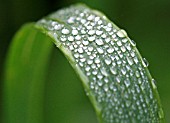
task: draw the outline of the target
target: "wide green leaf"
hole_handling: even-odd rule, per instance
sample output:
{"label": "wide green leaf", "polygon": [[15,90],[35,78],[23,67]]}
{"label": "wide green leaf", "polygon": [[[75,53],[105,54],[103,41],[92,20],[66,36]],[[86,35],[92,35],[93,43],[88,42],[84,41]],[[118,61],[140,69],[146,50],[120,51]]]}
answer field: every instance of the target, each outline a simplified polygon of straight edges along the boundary
{"label": "wide green leaf", "polygon": [[[97,122],[92,109],[82,90],[83,90],[78,81],[81,80],[87,96],[88,96],[93,106],[97,116],[98,121],[102,123],[133,123],[140,122],[144,123],[153,122],[155,123],[164,122],[164,117],[155,81],[150,74],[148,70],[148,63],[146,59],[141,57],[136,47],[136,43],[128,37],[127,33],[122,29],[120,29],[103,14],[84,5],[80,4],[76,4],[67,8],[62,9],[45,17],[37,22],[25,25],[21,29],[15,36],[11,45],[6,65],[5,84],[5,97],[6,101],[5,114],[5,122],[14,123],[40,123],[45,122],[49,123],[56,122],[68,123],[77,122],[82,123],[93,122]],[[53,50],[52,41],[58,48],[56,56],[52,53]],[[73,71],[75,71],[79,78],[78,80]],[[68,59],[66,60],[63,56],[64,56]],[[72,66],[73,70],[71,68],[69,64]]]}

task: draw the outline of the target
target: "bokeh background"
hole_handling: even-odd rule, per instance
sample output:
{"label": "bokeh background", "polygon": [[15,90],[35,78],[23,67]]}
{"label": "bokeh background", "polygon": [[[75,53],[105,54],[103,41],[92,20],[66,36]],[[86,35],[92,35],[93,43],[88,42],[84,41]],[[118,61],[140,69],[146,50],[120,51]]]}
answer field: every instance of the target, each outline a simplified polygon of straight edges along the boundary
{"label": "bokeh background", "polygon": [[[102,11],[115,23],[120,27],[126,30],[131,38],[135,40],[138,48],[143,56],[148,60],[150,64],[149,68],[152,75],[156,80],[158,88],[161,98],[164,109],[167,122],[170,122],[170,76],[170,0],[59,0],[61,1],[53,0],[0,0],[0,77],[1,81],[0,82],[0,94],[2,98],[2,94],[3,80],[2,82],[3,75],[2,73],[5,59],[8,48],[13,35],[24,23],[29,22],[36,21],[47,14],[65,6],[78,2],[82,2],[94,8],[98,9]],[[4,106],[1,100],[1,108]]]}

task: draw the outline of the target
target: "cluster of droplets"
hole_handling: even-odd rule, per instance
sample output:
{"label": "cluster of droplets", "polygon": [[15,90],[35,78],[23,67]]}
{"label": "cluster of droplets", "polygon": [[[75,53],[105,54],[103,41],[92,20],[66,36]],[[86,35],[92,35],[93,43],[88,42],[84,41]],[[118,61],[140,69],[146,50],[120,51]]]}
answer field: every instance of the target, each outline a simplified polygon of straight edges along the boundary
{"label": "cluster of droplets", "polygon": [[[89,81],[89,86],[101,108],[101,114],[105,122],[110,123],[143,122],[151,122],[151,120],[155,122],[159,121],[158,115],[157,113],[159,108],[156,100],[151,90],[156,88],[155,81],[153,78],[151,83],[145,69],[148,65],[148,62],[144,59],[140,59],[135,49],[136,43],[128,38],[126,33],[124,30],[116,28],[111,22],[109,22],[105,16],[98,16],[95,12],[85,7],[79,6],[75,6],[77,7],[72,7],[61,10],[47,17],[49,19],[43,19],[38,22],[38,25],[42,26],[50,32],[53,36],[58,41],[66,48],[70,50],[75,60],[76,64],[80,67],[84,74],[88,77]],[[51,21],[59,19],[61,21]]]}

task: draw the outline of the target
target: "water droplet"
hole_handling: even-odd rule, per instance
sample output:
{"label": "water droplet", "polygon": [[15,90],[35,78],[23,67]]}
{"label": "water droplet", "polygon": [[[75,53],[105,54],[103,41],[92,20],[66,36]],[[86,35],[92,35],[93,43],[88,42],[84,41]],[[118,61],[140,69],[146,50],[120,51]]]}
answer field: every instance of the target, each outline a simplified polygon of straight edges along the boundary
{"label": "water droplet", "polygon": [[116,75],[117,74],[117,70],[116,67],[111,67],[110,70],[112,74]]}
{"label": "water droplet", "polygon": [[126,81],[125,79],[124,82],[127,88],[128,87],[130,86],[130,81],[127,77]]}
{"label": "water droplet", "polygon": [[93,47],[91,46],[89,46],[88,49],[90,52],[93,51]]}
{"label": "water droplet", "polygon": [[78,33],[78,31],[74,29],[73,28],[72,33],[73,35],[77,35]]}
{"label": "water droplet", "polygon": [[66,40],[66,38],[62,36],[61,35],[60,40],[63,42],[67,41]]}
{"label": "water droplet", "polygon": [[91,36],[89,37],[88,38],[89,41],[94,41],[95,40],[95,36]]}
{"label": "water droplet", "polygon": [[105,68],[101,68],[100,70],[101,72],[104,76],[108,76],[107,72],[106,72]]}
{"label": "water droplet", "polygon": [[80,39],[81,41],[81,36],[79,35],[78,35],[74,38],[79,41]]}
{"label": "water droplet", "polygon": [[91,21],[92,20],[96,17],[93,15],[89,15],[91,16],[88,16],[87,20]]}
{"label": "water droplet", "polygon": [[129,39],[126,38],[122,39],[122,42],[126,43],[128,40]]}
{"label": "water droplet", "polygon": [[108,78],[104,78],[105,83],[108,83],[109,82]]}
{"label": "water droplet", "polygon": [[126,50],[126,49],[123,45],[121,48],[122,53],[123,52],[127,51]]}
{"label": "water droplet", "polygon": [[94,75],[97,75],[98,71],[96,70],[92,71],[93,76]]}
{"label": "water droplet", "polygon": [[120,46],[122,46],[122,44],[120,40],[118,42],[117,40],[117,45]]}
{"label": "water droplet", "polygon": [[70,41],[74,41],[74,37],[73,36],[69,36],[68,39]]}
{"label": "water droplet", "polygon": [[104,90],[106,93],[109,89],[109,88],[107,84],[105,84],[104,86]]}
{"label": "water droplet", "polygon": [[126,100],[125,104],[126,102],[126,107],[129,107],[131,105],[131,101],[130,100]]}
{"label": "water droplet", "polygon": [[89,43],[89,41],[83,40],[83,42],[82,42],[84,45],[88,45]]}
{"label": "water droplet", "polygon": [[130,40],[130,42],[132,46],[136,46],[136,42],[134,40]]}
{"label": "water droplet", "polygon": [[147,58],[143,58],[142,63],[142,64],[144,67],[148,67],[149,66],[149,62],[145,59]]}
{"label": "water droplet", "polygon": [[102,86],[103,85],[102,81],[98,80],[100,81],[97,82],[99,86]]}
{"label": "water droplet", "polygon": [[62,28],[62,34],[69,34],[70,31],[68,29],[64,28],[63,30]]}
{"label": "water droplet", "polygon": [[97,78],[102,79],[103,77],[103,75],[101,74],[99,74],[98,73]]}
{"label": "water droplet", "polygon": [[109,58],[107,58],[104,60],[107,65],[111,64],[111,59]]}
{"label": "water droplet", "polygon": [[81,58],[80,61],[81,62],[85,62],[87,60],[85,58]]}
{"label": "water droplet", "polygon": [[74,56],[75,58],[79,58],[79,54],[77,53],[75,53]]}
{"label": "water droplet", "polygon": [[107,37],[106,34],[102,34],[101,37],[105,39]]}
{"label": "water droplet", "polygon": [[97,48],[97,50],[99,54],[103,54],[104,52],[102,48]]}
{"label": "water droplet", "polygon": [[133,65],[133,60],[129,57],[127,55],[127,60],[129,64],[129,65]]}
{"label": "water droplet", "polygon": [[90,35],[94,35],[95,33],[95,31],[93,30],[89,30],[88,34]]}
{"label": "water droplet", "polygon": [[156,83],[155,79],[152,79],[151,82],[154,89],[158,88],[156,87]]}
{"label": "water droplet", "polygon": [[118,113],[121,115],[123,112],[122,108],[119,108]]}
{"label": "water droplet", "polygon": [[85,52],[82,50],[84,49],[80,47],[79,49],[78,47],[78,52],[81,53]]}
{"label": "water droplet", "polygon": [[98,23],[100,25],[103,23],[102,20],[99,20]]}
{"label": "water droplet", "polygon": [[103,31],[97,30],[96,33],[96,35],[100,35],[104,32]]}
{"label": "water droplet", "polygon": [[55,31],[56,30],[60,30],[62,27],[62,26],[58,24],[54,26]]}
{"label": "water droplet", "polygon": [[108,48],[107,51],[109,53],[113,53],[114,51],[114,49],[112,48]]}
{"label": "water droplet", "polygon": [[93,60],[89,59],[87,60],[87,64],[91,65],[93,62]]}
{"label": "water droplet", "polygon": [[121,71],[124,76],[126,73],[126,69],[124,68],[122,68]]}
{"label": "water droplet", "polygon": [[95,20],[97,23],[100,19],[100,17],[95,17]]}
{"label": "water droplet", "polygon": [[90,69],[89,65],[88,67],[87,65],[85,68],[86,71],[89,71]]}
{"label": "water droplet", "polygon": [[120,29],[117,33],[117,35],[121,38],[128,36],[127,35],[126,31],[122,29]]}
{"label": "water droplet", "polygon": [[118,83],[122,82],[121,81],[121,77],[120,76],[116,76],[116,78],[115,78]]}
{"label": "water droplet", "polygon": [[108,43],[111,41],[110,38],[106,38],[105,41]]}
{"label": "water droplet", "polygon": [[139,71],[136,71],[135,74],[138,79],[140,76],[140,75]]}
{"label": "water droplet", "polygon": [[102,40],[103,39],[96,39],[95,41],[97,45],[103,45],[104,44]]}
{"label": "water droplet", "polygon": [[66,21],[71,24],[74,23],[75,18],[73,17],[71,17]]}
{"label": "water droplet", "polygon": [[95,62],[96,64],[100,63],[100,59],[97,57],[96,59],[95,57]]}

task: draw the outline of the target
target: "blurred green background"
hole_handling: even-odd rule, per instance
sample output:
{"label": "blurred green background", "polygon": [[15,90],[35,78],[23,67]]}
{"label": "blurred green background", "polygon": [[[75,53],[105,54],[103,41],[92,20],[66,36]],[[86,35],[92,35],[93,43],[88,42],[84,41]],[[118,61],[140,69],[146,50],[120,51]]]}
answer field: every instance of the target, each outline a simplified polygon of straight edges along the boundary
{"label": "blurred green background", "polygon": [[[78,2],[83,2],[92,7],[98,9],[102,11],[115,23],[120,27],[126,30],[131,38],[135,40],[138,48],[143,56],[148,60],[150,64],[149,68],[152,75],[157,81],[158,90],[160,94],[166,117],[166,121],[170,122],[170,105],[170,71],[169,73],[170,67],[170,21],[170,0],[62,0],[58,1],[54,0],[0,0],[0,75],[1,75],[0,79],[4,78],[3,77],[2,70],[3,72],[4,62],[9,44],[13,35],[23,24],[27,22],[36,21],[42,17],[65,6]],[[0,88],[0,95],[2,98],[2,88],[4,84],[1,79]],[[1,100],[0,104],[2,109],[3,104]]]}

